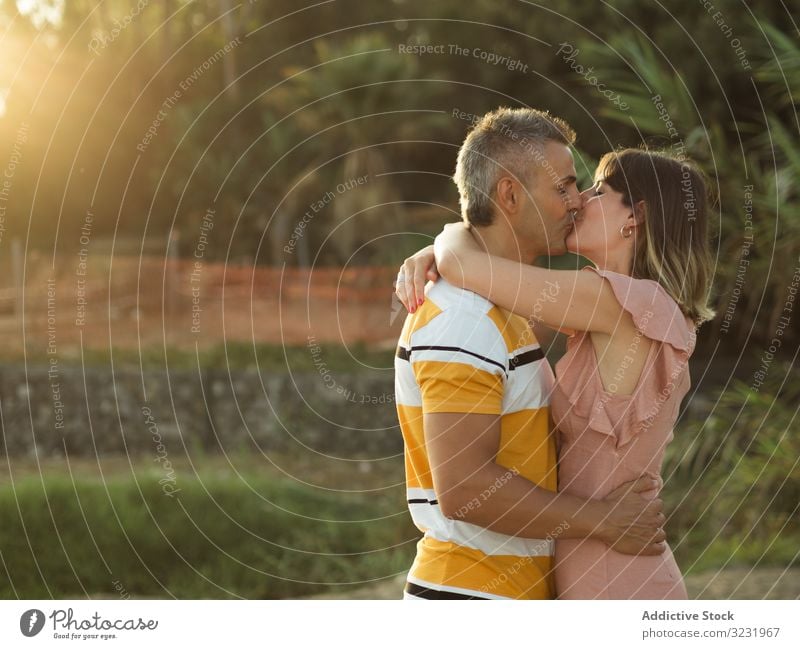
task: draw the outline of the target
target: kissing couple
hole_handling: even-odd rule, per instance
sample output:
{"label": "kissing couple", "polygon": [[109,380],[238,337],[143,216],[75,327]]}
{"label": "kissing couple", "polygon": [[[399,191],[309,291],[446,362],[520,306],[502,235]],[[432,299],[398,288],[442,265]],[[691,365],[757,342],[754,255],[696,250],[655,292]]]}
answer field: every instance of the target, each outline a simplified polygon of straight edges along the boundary
{"label": "kissing couple", "polygon": [[[697,327],[715,315],[708,304],[712,278],[706,181],[694,162],[665,153],[631,148],[608,153],[601,158],[591,187],[579,191],[572,151],[576,133],[564,120],[533,108],[499,108],[476,120],[460,148],[453,179],[459,190],[462,223],[448,224],[433,244],[405,260],[396,281],[396,293],[408,310],[395,357],[396,406],[404,442],[407,498],[412,520],[424,534],[407,577],[403,599],[686,599],[686,588],[664,533],[661,468],[682,401],[690,386],[688,360],[694,350]],[[534,332],[533,324],[568,334],[567,351],[552,371]],[[580,270],[550,270],[533,265],[538,256],[580,254],[594,264]]]}

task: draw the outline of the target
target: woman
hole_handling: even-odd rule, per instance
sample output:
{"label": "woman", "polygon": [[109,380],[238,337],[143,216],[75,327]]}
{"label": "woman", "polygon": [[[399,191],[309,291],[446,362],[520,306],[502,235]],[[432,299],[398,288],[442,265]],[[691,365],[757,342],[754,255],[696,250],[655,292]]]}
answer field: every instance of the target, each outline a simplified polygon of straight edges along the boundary
{"label": "woman", "polygon": [[[558,490],[586,498],[602,498],[621,484],[648,472],[660,475],[666,445],[670,441],[682,398],[690,386],[688,360],[695,345],[695,328],[715,315],[708,305],[711,277],[711,258],[707,233],[707,195],[705,181],[694,165],[663,153],[629,149],[604,155],[598,167],[593,186],[581,194],[583,207],[566,239],[567,249],[591,260],[596,265],[579,271],[552,271],[485,254],[465,224],[450,224],[433,244],[405,262],[403,274],[416,280],[397,287],[399,298],[413,310],[425,287],[417,275],[436,279],[438,273],[449,283],[478,293],[496,305],[570,334],[566,353],[555,366],[556,380],[550,404],[559,442]],[[682,577],[669,548],[659,556],[633,556],[619,553],[595,539],[561,539],[556,542],[555,584],[560,599],[679,599],[687,597]],[[608,313],[616,314],[610,326]]]}

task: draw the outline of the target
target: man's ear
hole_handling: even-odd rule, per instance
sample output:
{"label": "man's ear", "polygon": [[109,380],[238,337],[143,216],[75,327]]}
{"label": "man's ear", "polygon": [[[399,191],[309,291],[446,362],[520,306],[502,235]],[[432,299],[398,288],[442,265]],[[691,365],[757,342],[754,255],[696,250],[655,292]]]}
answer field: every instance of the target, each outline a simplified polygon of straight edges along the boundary
{"label": "man's ear", "polygon": [[518,187],[511,177],[507,176],[503,176],[498,181],[496,186],[497,202],[499,207],[505,212],[514,212],[519,206],[519,202]]}

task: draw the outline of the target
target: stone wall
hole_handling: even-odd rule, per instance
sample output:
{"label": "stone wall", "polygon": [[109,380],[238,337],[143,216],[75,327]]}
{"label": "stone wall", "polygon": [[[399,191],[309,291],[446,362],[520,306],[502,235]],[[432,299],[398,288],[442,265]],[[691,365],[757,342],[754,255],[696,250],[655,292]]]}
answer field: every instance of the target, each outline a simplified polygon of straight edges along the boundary
{"label": "stone wall", "polygon": [[0,410],[3,440],[0,453],[12,456],[82,456],[156,453],[159,444],[178,454],[185,447],[188,451],[227,452],[245,451],[318,452],[340,457],[385,457],[402,453],[403,447],[394,404],[393,374],[337,374],[335,379],[312,372],[295,374],[219,369],[139,372],[136,368],[115,369],[59,367],[57,373],[48,374],[48,366],[21,367],[8,365],[0,367]]}

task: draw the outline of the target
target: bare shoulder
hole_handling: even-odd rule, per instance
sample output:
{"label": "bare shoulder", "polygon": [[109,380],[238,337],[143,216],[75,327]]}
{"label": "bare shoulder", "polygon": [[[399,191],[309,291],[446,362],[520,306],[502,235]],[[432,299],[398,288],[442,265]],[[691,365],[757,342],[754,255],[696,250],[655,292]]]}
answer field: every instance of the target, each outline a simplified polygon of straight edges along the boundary
{"label": "bare shoulder", "polygon": [[653,341],[638,330],[629,314],[625,313],[618,325],[611,333],[593,332],[590,335],[596,357],[598,370],[605,391],[613,394],[630,395],[635,391],[645,367]]}

